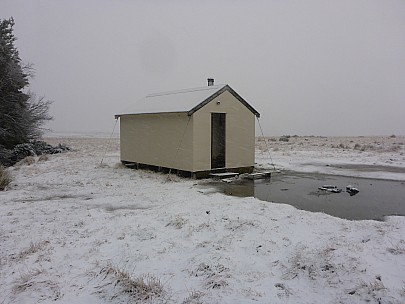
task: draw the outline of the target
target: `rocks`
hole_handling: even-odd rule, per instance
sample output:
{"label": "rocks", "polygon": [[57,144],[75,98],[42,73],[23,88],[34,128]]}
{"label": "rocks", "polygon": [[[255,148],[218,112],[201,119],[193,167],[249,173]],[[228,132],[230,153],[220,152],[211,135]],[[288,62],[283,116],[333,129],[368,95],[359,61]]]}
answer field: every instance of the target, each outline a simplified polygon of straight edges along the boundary
{"label": "rocks", "polygon": [[15,146],[13,150],[6,149],[2,146],[0,146],[0,163],[7,167],[13,165],[27,157],[33,157],[42,155],[47,154],[55,154],[70,151],[70,148],[63,144],[59,144],[58,146],[54,147],[50,145],[43,141],[32,141],[34,142],[20,144]]}

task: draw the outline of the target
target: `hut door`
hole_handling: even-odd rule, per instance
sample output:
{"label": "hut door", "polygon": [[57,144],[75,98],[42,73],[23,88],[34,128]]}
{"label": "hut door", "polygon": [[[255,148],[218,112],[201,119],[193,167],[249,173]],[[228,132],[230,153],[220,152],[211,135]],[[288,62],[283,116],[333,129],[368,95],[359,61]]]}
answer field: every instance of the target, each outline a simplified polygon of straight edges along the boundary
{"label": "hut door", "polygon": [[220,168],[225,168],[225,137],[226,113],[211,113],[211,169]]}

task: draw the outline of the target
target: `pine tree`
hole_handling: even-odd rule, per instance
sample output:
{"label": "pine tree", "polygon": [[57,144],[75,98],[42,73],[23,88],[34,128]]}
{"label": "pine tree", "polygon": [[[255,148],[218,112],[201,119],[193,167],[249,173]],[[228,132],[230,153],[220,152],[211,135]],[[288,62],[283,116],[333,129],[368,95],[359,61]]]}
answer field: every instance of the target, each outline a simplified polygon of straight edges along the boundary
{"label": "pine tree", "polygon": [[15,45],[16,38],[13,33],[14,19],[10,19],[0,20],[0,145],[7,149],[12,149],[15,145],[28,142],[41,136],[42,132],[42,126],[46,121],[52,119],[48,114],[50,102],[42,98],[37,99],[34,94],[23,91],[29,86],[29,78],[32,77],[32,69],[30,65],[23,65],[19,56],[18,50]]}

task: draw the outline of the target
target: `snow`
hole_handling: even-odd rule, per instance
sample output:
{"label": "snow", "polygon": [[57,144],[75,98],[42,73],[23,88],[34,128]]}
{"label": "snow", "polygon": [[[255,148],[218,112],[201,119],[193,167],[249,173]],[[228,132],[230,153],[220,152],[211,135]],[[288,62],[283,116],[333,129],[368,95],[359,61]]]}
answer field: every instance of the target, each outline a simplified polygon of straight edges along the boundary
{"label": "snow", "polygon": [[278,141],[275,137],[265,140],[259,137],[257,141],[256,158],[257,166],[264,168],[273,168],[272,163],[274,163],[277,169],[283,169],[304,172],[314,172],[339,175],[375,178],[394,180],[405,180],[405,158],[404,151],[405,137],[392,135],[384,137],[362,137],[290,137],[288,142]]}
{"label": "snow", "polygon": [[[9,189],[0,193],[0,303],[161,303],[405,303],[405,217],[389,217],[384,221],[350,221],[323,214],[298,210],[291,206],[266,202],[253,198],[241,198],[226,196],[208,188],[206,180],[198,181],[139,170],[127,169],[119,164],[119,139],[75,138],[47,138],[52,145],[62,142],[73,148],[73,152],[49,156],[48,160],[12,167],[10,171],[14,179]],[[259,167],[269,169],[274,162],[277,169],[291,169],[404,180],[404,137],[338,138],[298,137],[287,142],[269,141],[268,147],[261,138],[257,143],[256,159]],[[143,300],[139,300],[139,290],[125,290],[125,284],[134,286],[139,280],[162,287]],[[370,146],[362,151],[353,147],[356,143]],[[380,170],[365,170],[372,164]],[[361,171],[353,165],[364,165]]]}

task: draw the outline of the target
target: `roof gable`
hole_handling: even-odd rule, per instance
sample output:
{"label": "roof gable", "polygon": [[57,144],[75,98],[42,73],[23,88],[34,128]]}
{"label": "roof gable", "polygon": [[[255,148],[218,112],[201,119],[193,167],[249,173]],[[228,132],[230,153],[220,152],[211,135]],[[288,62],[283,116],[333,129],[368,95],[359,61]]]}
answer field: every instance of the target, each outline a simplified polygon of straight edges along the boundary
{"label": "roof gable", "polygon": [[252,113],[258,117],[261,115],[239,95],[228,85],[217,85],[215,86],[208,86],[200,88],[150,94],[120,114],[115,115],[116,118],[124,115],[139,114],[147,114],[168,113],[185,112],[190,116],[221,94],[226,91],[230,92],[233,96],[249,109]]}
{"label": "roof gable", "polygon": [[200,109],[214,99],[226,91],[230,92],[234,97],[238,100],[252,112],[255,116],[260,117],[260,114],[249,104],[238,94],[228,85],[226,85],[220,89],[216,92],[190,110],[189,112],[188,110],[188,115],[191,115]]}

